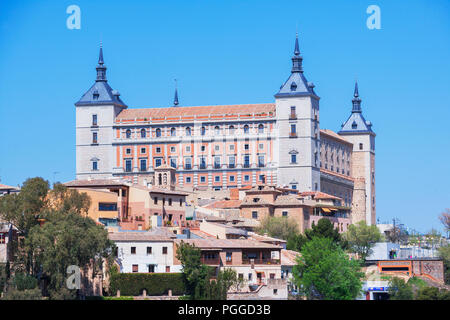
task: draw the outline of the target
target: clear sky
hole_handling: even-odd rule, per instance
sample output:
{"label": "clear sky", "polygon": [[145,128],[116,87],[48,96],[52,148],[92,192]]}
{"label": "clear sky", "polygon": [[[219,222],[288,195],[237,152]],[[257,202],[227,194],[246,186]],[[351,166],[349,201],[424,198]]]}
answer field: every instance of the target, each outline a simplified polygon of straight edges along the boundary
{"label": "clear sky", "polygon": [[[401,1],[397,0],[269,1],[218,0],[200,1],[117,1],[107,0],[33,1],[0,1],[0,182],[9,185],[21,184],[28,177],[41,176],[51,181],[68,181],[75,178],[75,103],[94,82],[99,45],[102,40],[109,84],[121,93],[121,98],[131,107],[166,107],[173,103],[174,78],[178,79],[180,104],[186,106],[275,102],[273,96],[289,75],[296,29],[298,29],[305,76],[316,85],[315,90],[320,97],[321,127],[337,131],[350,114],[354,80],[358,81],[364,117],[373,123],[373,129],[376,133],[376,169],[377,215],[382,223],[396,217],[408,226],[422,232],[435,228],[442,229],[437,217],[450,203],[450,0]],[[366,8],[373,4],[381,8],[381,29],[368,30]],[[81,8],[81,29],[67,29],[67,6],[75,4]]]}

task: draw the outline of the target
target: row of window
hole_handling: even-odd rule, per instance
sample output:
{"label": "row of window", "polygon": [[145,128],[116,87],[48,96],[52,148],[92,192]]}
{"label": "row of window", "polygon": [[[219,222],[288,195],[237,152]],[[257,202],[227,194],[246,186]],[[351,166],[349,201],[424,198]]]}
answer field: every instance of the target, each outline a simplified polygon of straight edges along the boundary
{"label": "row of window", "polygon": [[[218,169],[222,169],[221,158],[223,157],[215,156],[213,162],[213,168]],[[228,161],[227,168],[236,168],[236,156],[228,156]],[[184,169],[188,170],[192,169],[192,158],[187,156],[184,160]],[[147,159],[139,159],[139,171],[147,171]],[[199,157],[199,169],[207,169],[207,161],[205,157]],[[125,172],[132,172],[132,159],[125,159]],[[250,155],[244,155],[243,158],[243,164],[242,164],[244,168],[250,168]],[[258,161],[257,166],[261,168],[261,167],[265,167],[265,155],[258,155]],[[171,156],[169,159],[170,164],[173,168],[177,168],[177,158]],[[155,167],[158,167],[162,165],[162,158],[155,158]],[[98,169],[96,168],[93,167],[93,171]],[[96,162],[92,162],[96,164],[97,166]]]}
{"label": "row of window", "polygon": [[[147,255],[153,254],[152,253],[152,248],[153,247],[147,246],[146,251]],[[130,250],[130,254],[136,254],[136,247],[131,247]],[[166,247],[162,247],[162,254],[167,254],[168,252],[168,248]]]}
{"label": "row of window", "polygon": [[[132,148],[126,148],[124,152],[128,155],[132,154]],[[155,153],[161,153],[163,148],[159,147],[155,147]],[[176,149],[175,145],[170,147],[170,152],[172,153],[176,153]],[[233,151],[235,150],[235,146],[236,145],[233,144],[229,145],[229,151]],[[264,144],[260,143],[259,145],[258,143],[258,150],[264,150]],[[140,151],[141,154],[146,154],[147,151],[146,148],[141,148]],[[214,150],[215,151],[220,151],[220,145],[215,145]],[[186,146],[185,149],[186,152],[191,152],[191,146]],[[202,144],[201,148],[201,152],[207,151],[206,150],[206,146]],[[244,144],[244,150],[249,150],[249,144]]]}
{"label": "row of window", "polygon": [[[154,197],[153,200],[155,205],[157,205],[159,203],[159,199],[158,197]],[[168,198],[167,201],[169,206],[172,206],[173,202],[172,198]],[[161,198],[163,206],[166,202],[166,198]],[[179,206],[182,206],[183,204],[183,200],[181,199],[179,199]],[[172,216],[170,213],[170,219],[168,220],[171,220]],[[165,217],[165,213],[163,217],[164,219]],[[157,215],[156,213],[155,215]]]}
{"label": "row of window", "polygon": [[[148,273],[154,273],[155,271],[155,265],[151,264],[149,264],[148,267]],[[138,273],[139,271],[139,265],[135,264],[133,264],[132,267],[132,272],[134,273]],[[170,266],[166,266],[165,268],[165,272],[168,273],[170,273]]]}
{"label": "row of window", "polygon": [[[236,128],[231,124],[228,128],[228,134],[236,134]],[[214,126],[214,135],[218,135],[222,134],[222,129],[218,126]],[[185,136],[192,136],[192,127],[185,127]],[[140,129],[140,138],[147,138],[147,129]],[[246,134],[250,133],[250,125],[243,125],[243,133]],[[127,139],[131,139],[132,133],[131,129],[127,129],[125,132],[125,136]],[[160,128],[156,128],[155,133],[155,137],[162,137],[162,131]],[[257,128],[260,134],[264,133],[265,129],[263,124],[259,124]],[[174,126],[170,130],[170,136],[177,136],[177,130]],[[200,132],[203,137],[206,133],[206,127],[202,126]]]}

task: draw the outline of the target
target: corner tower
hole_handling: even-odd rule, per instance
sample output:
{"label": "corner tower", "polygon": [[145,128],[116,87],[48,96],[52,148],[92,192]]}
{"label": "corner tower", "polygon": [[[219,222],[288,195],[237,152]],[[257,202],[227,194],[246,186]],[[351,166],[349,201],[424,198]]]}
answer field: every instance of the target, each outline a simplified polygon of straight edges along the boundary
{"label": "corner tower", "polygon": [[359,97],[358,84],[355,83],[352,112],[350,116],[342,125],[341,131],[337,133],[353,144],[352,165],[352,175],[355,179],[355,184],[352,205],[352,223],[364,220],[369,225],[376,224],[376,209],[375,186],[375,138],[376,134],[372,131],[372,125],[370,121],[365,120],[362,114],[361,101]]}
{"label": "corner tower", "polygon": [[83,95],[79,101],[75,103],[76,109],[76,178],[78,179],[111,177],[114,157],[112,145],[113,139],[113,126],[115,117],[124,109],[127,107],[121,99],[118,91],[112,89],[107,82],[106,75],[106,66],[104,65],[102,45],[100,47],[98,63],[96,68],[97,76],[95,82],[87,92]]}
{"label": "corner tower", "polygon": [[303,58],[300,54],[298,36],[297,34],[295,41],[294,54],[292,58],[292,67],[290,76],[275,95],[278,138],[275,143],[275,155],[278,168],[277,171],[277,184],[281,186],[286,186],[303,191],[309,191],[320,190],[320,171],[319,148],[320,133],[319,122],[319,98],[314,91],[314,87],[313,83],[307,81],[303,72],[302,62]]}

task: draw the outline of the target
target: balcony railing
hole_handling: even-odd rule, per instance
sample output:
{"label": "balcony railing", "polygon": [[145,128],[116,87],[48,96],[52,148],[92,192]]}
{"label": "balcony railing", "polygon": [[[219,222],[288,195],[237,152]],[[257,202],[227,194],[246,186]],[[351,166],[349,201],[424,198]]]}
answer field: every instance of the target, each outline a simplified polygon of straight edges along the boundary
{"label": "balcony railing", "polygon": [[290,120],[294,120],[298,118],[297,117],[296,113],[291,113],[289,117]]}
{"label": "balcony railing", "polygon": [[201,262],[202,264],[211,265],[220,265],[220,258],[213,259],[209,259],[201,258]]}
{"label": "balcony railing", "polygon": [[297,137],[297,133],[295,132],[290,132],[289,134],[289,138],[290,137],[292,138]]}
{"label": "balcony railing", "polygon": [[243,258],[242,261],[243,264],[280,264],[280,260],[278,259],[255,259]]}

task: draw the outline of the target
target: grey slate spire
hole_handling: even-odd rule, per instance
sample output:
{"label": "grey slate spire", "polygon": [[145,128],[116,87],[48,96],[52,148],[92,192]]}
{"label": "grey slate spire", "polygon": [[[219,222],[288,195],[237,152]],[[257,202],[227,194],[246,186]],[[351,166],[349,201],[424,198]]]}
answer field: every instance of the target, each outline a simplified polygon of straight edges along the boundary
{"label": "grey slate spire", "polygon": [[175,92],[174,101],[174,105],[175,107],[178,106],[179,102],[178,100],[177,85],[177,81],[175,78]]}
{"label": "grey slate spire", "polygon": [[295,41],[294,54],[292,58],[292,65],[291,74],[285,83],[281,87],[279,91],[275,96],[275,98],[299,96],[311,96],[319,99],[319,98],[314,91],[314,85],[312,82],[308,82],[304,75],[302,66],[302,62],[303,58],[300,54],[298,36],[297,32]]}
{"label": "grey slate spire", "polygon": [[361,99],[359,98],[359,94],[358,85],[356,81],[354,91],[352,102],[353,106],[352,108],[352,112],[349,118],[342,124],[342,129],[337,133],[342,134],[348,134],[356,132],[359,133],[373,132],[371,128],[372,126],[371,121],[366,121],[362,114],[361,103]]}
{"label": "grey slate spire", "polygon": [[294,55],[292,58],[292,72],[298,72],[303,73],[302,65],[302,61],[303,59],[301,55],[300,54],[298,39],[298,34],[297,32],[296,37],[295,44]]}
{"label": "grey slate spire", "polygon": [[361,99],[359,98],[358,85],[356,81],[355,82],[354,97],[352,100],[353,105],[352,112],[357,112],[361,113],[362,112],[361,107]]}
{"label": "grey slate spire", "polygon": [[102,47],[102,43],[100,46],[99,58],[98,62],[98,66],[96,67],[97,73],[97,77],[96,81],[107,81],[106,78],[106,66],[104,66],[103,54]]}

